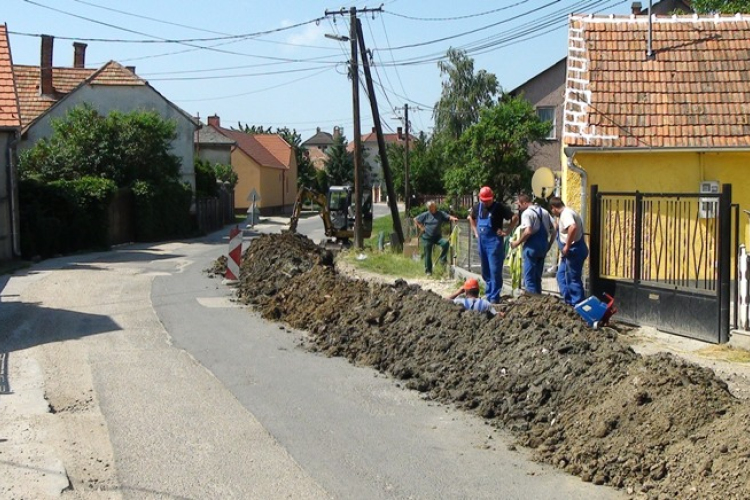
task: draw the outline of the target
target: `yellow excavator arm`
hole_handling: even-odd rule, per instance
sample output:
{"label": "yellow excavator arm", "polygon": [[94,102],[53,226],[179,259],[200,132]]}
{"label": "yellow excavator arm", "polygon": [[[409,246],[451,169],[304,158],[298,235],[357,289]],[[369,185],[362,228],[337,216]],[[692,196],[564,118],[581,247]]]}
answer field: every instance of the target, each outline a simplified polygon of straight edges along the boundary
{"label": "yellow excavator arm", "polygon": [[307,187],[301,187],[298,192],[293,209],[288,230],[293,233],[296,232],[298,222],[304,202],[308,200],[316,204],[320,207],[320,215],[323,220],[326,236],[334,236],[333,225],[331,221],[327,198],[325,195]]}

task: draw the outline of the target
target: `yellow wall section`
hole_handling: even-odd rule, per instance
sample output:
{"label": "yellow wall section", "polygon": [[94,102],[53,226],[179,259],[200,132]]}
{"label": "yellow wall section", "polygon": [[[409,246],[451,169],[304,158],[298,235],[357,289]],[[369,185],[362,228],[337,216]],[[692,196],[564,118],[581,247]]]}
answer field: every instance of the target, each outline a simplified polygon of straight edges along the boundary
{"label": "yellow wall section", "polygon": [[[750,210],[750,152],[670,152],[663,150],[655,153],[633,153],[577,152],[574,158],[576,164],[587,172],[587,198],[590,198],[590,187],[598,184],[600,192],[630,192],[639,191],[649,193],[698,193],[700,181],[718,181],[721,189],[723,184],[732,184],[732,203],[740,206],[740,231],[739,242],[750,246],[750,217],[741,210]],[[574,209],[580,209],[581,176],[567,167],[567,158],[563,155],[562,195],[565,202]],[[587,199],[587,212],[584,217],[589,232],[591,200]],[[706,273],[698,272],[701,277]]]}

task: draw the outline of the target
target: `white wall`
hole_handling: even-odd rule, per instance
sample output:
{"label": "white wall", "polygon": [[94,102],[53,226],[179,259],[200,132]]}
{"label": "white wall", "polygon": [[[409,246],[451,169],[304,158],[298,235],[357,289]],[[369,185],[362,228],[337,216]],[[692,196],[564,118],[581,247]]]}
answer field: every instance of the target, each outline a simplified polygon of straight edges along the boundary
{"label": "white wall", "polygon": [[181,178],[195,189],[195,178],[193,160],[194,151],[193,140],[195,127],[191,121],[154,90],[146,85],[138,86],[86,85],[70,94],[29,129],[19,149],[28,149],[41,138],[51,136],[52,132],[51,120],[64,117],[71,108],[87,103],[104,116],[114,109],[126,113],[134,111],[156,111],[162,118],[176,121],[176,138],[172,143],[171,152],[182,159],[181,170]]}

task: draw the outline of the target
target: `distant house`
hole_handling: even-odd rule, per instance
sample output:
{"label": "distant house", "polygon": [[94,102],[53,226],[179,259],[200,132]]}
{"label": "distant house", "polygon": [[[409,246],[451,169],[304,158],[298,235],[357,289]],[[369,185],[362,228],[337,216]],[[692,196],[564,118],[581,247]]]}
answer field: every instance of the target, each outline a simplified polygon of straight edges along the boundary
{"label": "distant house", "polygon": [[31,148],[35,142],[52,134],[52,120],[64,117],[70,109],[85,103],[90,105],[100,113],[105,115],[111,111],[130,112],[140,110],[156,111],[162,118],[176,122],[176,137],[172,143],[172,153],[181,158],[181,179],[195,188],[193,136],[199,122],[155,90],[147,81],[137,76],[133,67],[125,67],[113,60],[96,69],[85,68],[85,52],[86,44],[74,43],[74,64],[72,68],[52,66],[54,37],[44,35],[42,39],[40,66],[13,65],[17,85],[22,127],[21,149]]}
{"label": "distant house", "polygon": [[[561,171],[563,107],[565,100],[565,94],[568,57],[565,57],[509,92],[512,96],[522,96],[531,103],[540,119],[551,122],[553,126],[549,134],[541,143],[537,143],[530,146],[531,159],[529,165],[533,171],[541,167],[546,167],[556,172]],[[663,15],[677,13],[692,13],[689,1],[679,0],[663,0],[654,4],[652,10],[655,15]],[[648,15],[648,9],[642,7],[642,2],[634,2],[631,6],[632,16]]]}
{"label": "distant house", "polygon": [[[376,130],[374,126],[370,133],[362,135],[361,139],[363,160],[370,173],[370,178],[365,180],[370,184],[372,189],[373,201],[380,202],[386,201],[387,191],[384,178],[377,137]],[[405,139],[402,132],[402,128],[398,127],[397,133],[383,134],[383,138],[386,146],[389,144],[400,144],[405,145]],[[353,152],[354,148],[353,142],[350,142],[347,147],[348,151]],[[409,137],[412,144],[415,139],[414,137]]]}
{"label": "distant house", "polygon": [[231,153],[236,141],[228,137],[211,125],[205,125],[201,124],[200,128],[195,131],[195,153],[200,159],[212,164],[216,164],[231,165]]}
{"label": "distant house", "polygon": [[296,159],[292,148],[279,134],[251,134],[221,127],[220,117],[212,116],[208,118],[208,125],[235,142],[231,152],[231,164],[238,177],[238,183],[235,189],[235,213],[246,213],[252,202],[252,193],[255,192],[259,198],[256,202],[256,206],[263,215],[290,213],[296,199],[298,173]]}
{"label": "distant house", "polygon": [[18,200],[17,184],[15,174],[15,161],[16,155],[15,144],[20,136],[21,123],[13,71],[10,46],[7,34],[7,27],[4,23],[0,28],[0,261],[11,259],[20,253],[19,239]]}
{"label": "distant house", "polygon": [[326,151],[334,143],[334,138],[341,134],[341,127],[334,127],[333,134],[323,131],[318,127],[316,132],[313,136],[301,143],[301,147],[305,149],[310,160],[313,166],[316,170],[323,170],[328,157]]}

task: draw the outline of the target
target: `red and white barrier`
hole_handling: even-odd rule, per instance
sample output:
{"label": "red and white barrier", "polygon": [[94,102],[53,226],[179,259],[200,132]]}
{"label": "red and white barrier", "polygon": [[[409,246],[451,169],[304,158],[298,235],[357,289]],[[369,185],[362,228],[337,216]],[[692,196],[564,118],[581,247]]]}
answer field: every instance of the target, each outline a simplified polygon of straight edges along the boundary
{"label": "red and white barrier", "polygon": [[230,230],[229,237],[229,248],[225,278],[229,280],[235,281],[239,280],[240,270],[240,263],[242,247],[242,231],[236,226]]}

